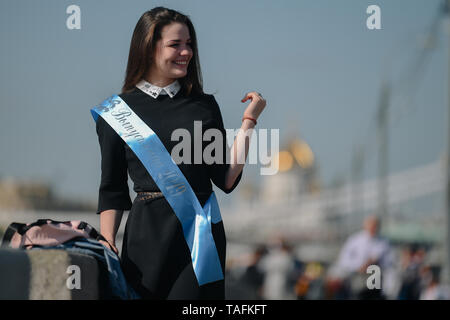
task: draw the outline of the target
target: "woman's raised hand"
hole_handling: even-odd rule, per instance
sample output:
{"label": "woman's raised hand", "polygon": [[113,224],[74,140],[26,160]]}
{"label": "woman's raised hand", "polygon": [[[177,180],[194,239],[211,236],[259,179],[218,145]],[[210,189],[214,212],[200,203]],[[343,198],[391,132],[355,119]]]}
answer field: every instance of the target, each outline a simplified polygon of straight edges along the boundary
{"label": "woman's raised hand", "polygon": [[244,98],[240,102],[244,102],[250,99],[252,101],[251,102],[248,106],[244,112],[244,117],[248,116],[252,118],[257,119],[262,112],[266,105],[266,100],[258,93],[254,91],[246,94]]}

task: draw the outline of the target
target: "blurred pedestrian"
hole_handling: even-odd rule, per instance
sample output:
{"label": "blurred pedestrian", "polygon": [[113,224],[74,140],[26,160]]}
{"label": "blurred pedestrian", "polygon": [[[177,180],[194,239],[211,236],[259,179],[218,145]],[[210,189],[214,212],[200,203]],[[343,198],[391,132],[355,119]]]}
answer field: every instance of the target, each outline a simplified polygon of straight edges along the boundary
{"label": "blurred pedestrian", "polygon": [[295,285],[295,292],[298,300],[318,300],[324,298],[324,284],[323,277],[324,269],[321,263],[317,262],[311,262],[306,265],[305,269],[298,278]]}
{"label": "blurred pedestrian", "polygon": [[420,295],[420,300],[445,300],[450,298],[447,291],[445,287],[440,284],[440,266],[429,266],[426,271],[429,278],[425,287],[422,291]]}
{"label": "blurred pedestrian", "polygon": [[249,296],[246,298],[252,300],[263,300],[263,295],[262,295],[265,272],[261,266],[261,262],[267,253],[267,249],[265,245],[261,245],[256,248],[251,256],[251,260],[249,264],[246,268],[244,273],[241,279],[241,283],[247,287]]}
{"label": "blurred pedestrian", "polygon": [[291,276],[295,270],[295,259],[293,255],[291,246],[283,239],[279,239],[269,251],[268,253],[261,263],[261,266],[265,273],[263,288],[263,298],[269,300],[281,300],[294,299],[295,297],[294,287],[289,285]]}
{"label": "blurred pedestrian", "polygon": [[[363,229],[355,234],[350,236],[345,243],[335,264],[331,267],[329,275],[331,284],[332,282],[335,287],[338,282],[336,298],[341,299],[381,299],[385,298],[386,294],[391,295],[391,283],[394,263],[393,262],[393,252],[388,241],[379,235],[380,219],[373,215],[365,219]],[[371,265],[375,265],[381,268],[381,289],[369,289],[367,286],[367,280],[369,276],[366,269]]]}
{"label": "blurred pedestrian", "polygon": [[420,298],[421,292],[424,286],[423,281],[421,274],[422,274],[421,270],[425,267],[424,262],[426,254],[425,249],[420,247],[415,243],[408,248],[405,249],[402,254],[401,286],[398,295],[397,299],[402,300],[417,300]]}

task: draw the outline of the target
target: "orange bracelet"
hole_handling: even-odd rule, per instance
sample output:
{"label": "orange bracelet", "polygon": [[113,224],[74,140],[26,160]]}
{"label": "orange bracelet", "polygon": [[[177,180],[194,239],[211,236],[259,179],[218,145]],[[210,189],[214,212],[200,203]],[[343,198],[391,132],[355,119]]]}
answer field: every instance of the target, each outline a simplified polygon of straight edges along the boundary
{"label": "orange bracelet", "polygon": [[242,119],[242,122],[246,119],[250,120],[254,122],[255,126],[257,125],[257,120],[253,118],[248,116],[244,116]]}

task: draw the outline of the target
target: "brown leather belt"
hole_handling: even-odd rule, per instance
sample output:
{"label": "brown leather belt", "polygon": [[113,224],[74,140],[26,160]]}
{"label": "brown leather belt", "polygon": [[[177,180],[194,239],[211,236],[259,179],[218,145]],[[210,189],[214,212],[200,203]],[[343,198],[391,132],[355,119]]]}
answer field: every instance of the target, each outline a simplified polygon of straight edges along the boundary
{"label": "brown leather belt", "polygon": [[156,198],[163,197],[163,196],[162,192],[138,192],[137,195],[136,199],[139,200],[145,200],[152,199]]}
{"label": "brown leather belt", "polygon": [[[139,201],[157,198],[164,197],[163,193],[161,192],[138,192],[136,197],[135,199]],[[198,196],[203,196],[210,197],[208,196],[212,193],[210,192],[196,192],[194,193]]]}

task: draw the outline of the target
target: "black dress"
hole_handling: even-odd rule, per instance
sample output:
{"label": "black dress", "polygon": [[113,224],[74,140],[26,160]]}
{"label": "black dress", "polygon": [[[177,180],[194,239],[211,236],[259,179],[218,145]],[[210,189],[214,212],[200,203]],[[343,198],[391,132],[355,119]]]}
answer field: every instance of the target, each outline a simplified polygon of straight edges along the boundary
{"label": "black dress", "polygon": [[[96,127],[100,145],[102,158],[101,167],[102,172],[97,213],[110,209],[130,210],[125,229],[121,258],[123,271],[130,284],[145,299],[224,299],[224,280],[199,286],[194,273],[189,249],[184,239],[181,224],[170,206],[163,196],[149,199],[138,195],[131,204],[127,180],[129,175],[134,183],[134,192],[160,191],[151,177],[140,161],[128,146],[106,122],[99,116]],[[136,88],[132,92],[119,95],[137,115],[157,134],[169,153],[179,141],[171,141],[171,134],[175,129],[184,128],[191,134],[191,164],[183,163],[178,166],[188,181],[203,207],[212,191],[212,182],[226,193],[231,192],[240,181],[242,172],[231,189],[225,189],[225,175],[229,165],[225,163],[226,151],[225,131],[219,107],[213,95],[205,94],[188,97],[180,90],[172,99],[167,95],[159,95],[156,99]],[[205,148],[210,142],[201,142],[201,135],[194,135],[194,121],[202,121],[202,133],[209,128],[220,129],[224,138],[223,148],[224,162],[209,164],[204,163],[194,164],[194,144],[196,139]],[[226,240],[223,223],[212,224],[212,231],[223,270],[225,271]]]}

